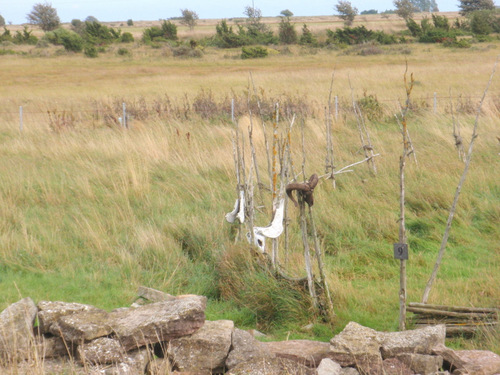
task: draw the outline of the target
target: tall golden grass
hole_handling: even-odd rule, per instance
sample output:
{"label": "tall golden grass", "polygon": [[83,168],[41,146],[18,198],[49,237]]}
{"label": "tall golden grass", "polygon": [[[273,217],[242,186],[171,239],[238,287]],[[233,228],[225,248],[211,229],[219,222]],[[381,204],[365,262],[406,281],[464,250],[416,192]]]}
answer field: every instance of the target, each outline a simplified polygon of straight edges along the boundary
{"label": "tall golden grass", "polygon": [[[203,58],[190,60],[167,57],[164,52],[141,46],[132,47],[132,57],[122,58],[111,51],[94,60],[71,54],[42,56],[36,47],[28,47],[24,56],[1,56],[2,85],[0,89],[0,174],[0,239],[0,262],[9,279],[0,283],[2,308],[21,295],[42,299],[59,299],[74,295],[81,301],[111,308],[130,301],[137,285],[144,284],[173,293],[208,293],[215,301],[222,296],[246,308],[244,301],[262,298],[264,307],[281,303],[300,316],[299,323],[308,318],[307,304],[302,300],[290,307],[290,301],[269,301],[269,292],[276,293],[280,285],[264,282],[260,275],[242,281],[230,266],[240,248],[234,246],[235,230],[222,220],[234,203],[235,191],[232,150],[232,124],[228,121],[229,109],[224,106],[224,116],[205,118],[193,112],[192,102],[205,90],[217,105],[236,95],[244,107],[252,73],[259,99],[268,104],[273,99],[302,101],[311,111],[303,123],[306,136],[307,172],[323,173],[325,154],[324,108],[327,104],[331,77],[334,72],[333,94],[339,98],[340,111],[333,127],[336,168],[362,159],[361,146],[351,108],[351,87],[356,100],[372,94],[384,112],[378,120],[367,122],[377,153],[377,177],[363,164],[338,177],[336,190],[324,179],[316,190],[315,214],[338,319],[335,330],[351,319],[383,330],[397,327],[398,272],[389,246],[397,240],[398,159],[401,139],[395,117],[405,96],[403,77],[406,63],[415,77],[414,108],[407,124],[417,153],[418,165],[410,163],[407,173],[408,220],[412,253],[408,269],[408,300],[418,301],[432,266],[458,178],[463,168],[454,147],[450,102],[470,109],[459,114],[464,140],[470,139],[475,112],[498,52],[498,42],[458,51],[430,45],[408,45],[409,55],[392,46],[375,56],[358,56],[330,50],[311,51],[291,46],[291,54],[275,54],[263,60],[240,61],[238,50],[223,51],[207,48]],[[498,228],[494,224],[500,216],[497,176],[500,99],[498,75],[493,81],[482,113],[472,168],[464,189],[443,269],[431,297],[433,302],[459,305],[500,306]],[[279,255],[291,275],[303,275],[303,261],[295,210],[291,208],[291,250]],[[123,130],[115,120],[121,115],[121,102],[144,111],[147,115],[130,119],[131,129]],[[292,141],[294,162],[298,170],[302,162],[300,126],[296,125]],[[170,100],[180,115],[157,115],[153,103]],[[70,125],[54,127],[47,112],[75,116]],[[256,125],[256,141],[260,166],[265,172],[264,143],[260,126]],[[267,225],[271,217],[268,200],[258,212],[256,225]],[[246,298],[255,280],[270,288],[254,299]],[[241,131],[247,135],[249,118],[244,108],[239,119]],[[91,117],[97,108],[115,119],[111,121]],[[23,107],[23,131],[19,132],[19,106]],[[83,281],[89,289],[81,292],[73,285]],[[290,118],[283,114],[280,129],[285,127]],[[240,293],[234,296],[230,285],[238,285]],[[439,100],[434,114],[434,92]],[[253,112],[255,124],[259,124],[258,114]],[[215,278],[224,273],[228,280]],[[250,154],[246,143],[247,164]]]}

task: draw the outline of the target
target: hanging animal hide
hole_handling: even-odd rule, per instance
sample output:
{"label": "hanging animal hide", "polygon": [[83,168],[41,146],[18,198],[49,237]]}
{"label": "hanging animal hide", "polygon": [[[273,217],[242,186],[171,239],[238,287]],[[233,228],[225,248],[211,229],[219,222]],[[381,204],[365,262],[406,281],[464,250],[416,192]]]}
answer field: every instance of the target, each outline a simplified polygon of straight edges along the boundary
{"label": "hanging animal hide", "polygon": [[[253,227],[254,239],[254,245],[258,247],[262,253],[265,253],[265,238],[278,238],[282,233],[284,229],[283,223],[284,215],[285,200],[283,198],[277,207],[271,224],[265,227]],[[250,243],[251,239],[250,233],[247,233],[247,238]]]}
{"label": "hanging animal hide", "polygon": [[297,208],[299,202],[295,199],[293,195],[293,191],[296,190],[297,194],[301,194],[304,200],[309,206],[313,206],[314,202],[313,192],[319,180],[318,175],[313,173],[309,179],[309,180],[303,183],[291,183],[286,186],[286,192],[288,196],[292,201]]}
{"label": "hanging animal hide", "polygon": [[233,211],[230,212],[225,215],[226,220],[230,223],[234,223],[237,217],[240,223],[244,223],[245,215],[244,216],[245,202],[245,198],[244,191],[240,189],[239,196],[239,197],[235,202]]}

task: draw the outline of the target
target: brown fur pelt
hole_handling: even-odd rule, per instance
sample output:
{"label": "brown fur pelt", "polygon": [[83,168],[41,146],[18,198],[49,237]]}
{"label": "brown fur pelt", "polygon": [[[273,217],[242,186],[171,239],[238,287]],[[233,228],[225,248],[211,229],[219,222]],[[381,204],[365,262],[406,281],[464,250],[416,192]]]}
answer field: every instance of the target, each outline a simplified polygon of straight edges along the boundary
{"label": "brown fur pelt", "polygon": [[293,191],[296,190],[297,194],[301,194],[304,200],[309,206],[313,206],[314,202],[313,192],[319,180],[318,175],[313,173],[309,179],[309,180],[303,183],[291,183],[286,186],[286,193],[295,205],[297,208],[298,204],[293,195]]}

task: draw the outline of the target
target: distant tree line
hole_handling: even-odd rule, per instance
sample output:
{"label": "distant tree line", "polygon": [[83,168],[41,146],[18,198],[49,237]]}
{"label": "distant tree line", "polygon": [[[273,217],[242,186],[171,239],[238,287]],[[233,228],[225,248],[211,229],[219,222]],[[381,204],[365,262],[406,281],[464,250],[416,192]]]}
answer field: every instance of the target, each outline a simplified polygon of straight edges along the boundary
{"label": "distant tree line", "polygon": [[[382,13],[393,12],[405,20],[407,28],[405,32],[391,34],[370,30],[363,26],[351,27],[359,11],[349,1],[339,0],[334,8],[339,16],[344,22],[344,27],[334,30],[327,30],[326,37],[320,43],[307,24],[302,24],[300,30],[296,30],[297,24],[293,22],[293,13],[288,9],[281,11],[278,31],[276,35],[264,21],[261,10],[254,7],[246,6],[243,13],[246,17],[242,22],[238,20],[231,24],[225,18],[217,23],[214,36],[198,40],[180,41],[177,35],[177,25],[170,20],[162,20],[160,25],[144,29],[141,42],[154,48],[166,43],[173,49],[174,55],[201,56],[203,46],[213,46],[221,48],[242,48],[242,58],[261,57],[267,55],[267,49],[258,46],[298,44],[316,47],[334,45],[338,46],[371,43],[382,45],[415,41],[426,43],[442,43],[449,46],[462,47],[470,47],[470,41],[458,37],[472,33],[477,41],[487,40],[489,33],[500,33],[500,14],[492,0],[460,0],[460,14],[465,17],[451,22],[448,18],[433,13],[419,22],[414,21],[414,14],[418,12],[438,12],[438,6],[435,0],[393,0],[395,10]],[[0,26],[4,26],[4,32],[0,36],[0,42],[4,41],[20,44],[51,44],[63,46],[69,52],[83,52],[90,57],[95,57],[108,46],[113,43],[130,43],[135,41],[132,34],[103,24],[95,17],[89,16],[84,20],[72,19],[70,29],[62,28],[57,12],[49,3],[35,4],[27,17],[30,24],[40,27],[46,34],[39,40],[27,26],[13,35],[5,26],[5,20],[0,15]],[[181,9],[181,16],[175,19],[191,30],[196,26],[199,18],[196,12],[188,9]],[[361,14],[378,14],[376,9],[361,12]],[[133,21],[129,18],[127,25],[132,27]],[[121,48],[123,55],[127,53],[126,48]]]}

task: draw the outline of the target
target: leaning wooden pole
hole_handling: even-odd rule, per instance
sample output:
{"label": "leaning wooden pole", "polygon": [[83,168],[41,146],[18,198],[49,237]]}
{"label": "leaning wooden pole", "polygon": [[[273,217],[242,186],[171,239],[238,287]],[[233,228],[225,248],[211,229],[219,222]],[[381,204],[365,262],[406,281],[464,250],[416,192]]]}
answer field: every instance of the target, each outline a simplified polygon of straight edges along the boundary
{"label": "leaning wooden pole", "polygon": [[[304,249],[305,266],[308,284],[309,291],[314,308],[318,308],[318,302],[315,287],[314,275],[312,269],[311,259],[310,248],[307,236],[307,224],[305,208],[305,201],[303,195],[299,194],[298,201],[299,206],[300,210],[300,224]],[[302,147],[302,171],[305,180],[305,168],[306,158],[305,145],[304,124],[304,120],[302,119],[301,129]]]}
{"label": "leaning wooden pole", "polygon": [[[278,169],[277,165],[278,161],[278,132],[279,110],[279,105],[277,102],[275,105],[275,115],[273,125],[273,131],[272,154],[272,173],[270,177],[272,182],[272,213],[274,218],[279,202],[277,188]],[[274,238],[272,242],[272,263],[275,268],[278,261],[278,239]]]}
{"label": "leaning wooden pole", "polygon": [[[399,229],[399,242],[400,246],[406,246],[405,206],[405,169],[406,159],[409,153],[409,143],[407,137],[408,132],[407,127],[406,116],[409,109],[411,92],[413,88],[414,82],[413,74],[411,74],[410,83],[407,80],[407,71],[408,67],[406,66],[404,77],[404,82],[407,96],[405,110],[403,111],[402,120],[403,153],[400,157],[399,169],[400,185],[400,206]],[[401,257],[400,262],[400,278],[399,301],[400,310],[399,317],[399,330],[402,331],[406,329],[406,310],[407,288],[406,263],[405,257]]]}
{"label": "leaning wooden pole", "polygon": [[328,105],[325,109],[325,115],[326,137],[326,150],[325,169],[325,173],[331,175],[327,177],[332,179],[333,188],[336,188],[335,171],[334,158],[333,149],[331,111],[331,105],[333,86],[334,76],[333,72],[332,75],[328,100]]}
{"label": "leaning wooden pole", "polygon": [[324,263],[320,245],[317,233],[314,219],[312,206],[309,206],[309,215],[314,243],[315,253],[317,260],[320,277],[320,281],[324,290],[326,302],[327,315],[332,320],[335,316],[334,308],[326,276]]}
{"label": "leaning wooden pole", "polygon": [[437,276],[438,271],[440,267],[447,243],[451,226],[462,187],[467,175],[472,155],[474,143],[475,140],[478,136],[478,126],[479,118],[485,98],[494,76],[500,58],[499,54],[493,68],[493,69],[477,110],[473,131],[469,145],[464,170],[459,181],[451,208],[449,214],[445,230],[436,262],[423,294],[422,303],[427,303],[428,298],[433,284]]}

